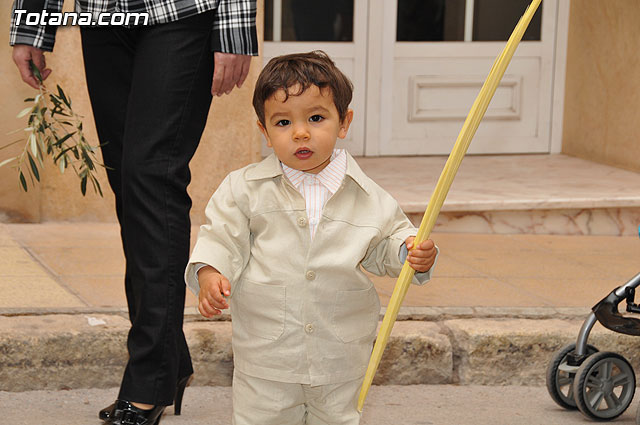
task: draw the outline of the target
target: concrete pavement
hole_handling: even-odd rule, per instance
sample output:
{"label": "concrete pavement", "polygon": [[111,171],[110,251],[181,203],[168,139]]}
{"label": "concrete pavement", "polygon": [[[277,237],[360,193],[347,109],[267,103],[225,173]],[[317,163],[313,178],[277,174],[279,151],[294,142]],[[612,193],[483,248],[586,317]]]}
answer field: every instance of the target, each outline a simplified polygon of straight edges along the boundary
{"label": "concrete pavement", "polygon": [[[427,287],[411,287],[403,305],[416,307],[497,308],[589,308],[609,291],[623,283],[640,271],[640,241],[637,236],[580,236],[558,235],[442,233],[436,232],[431,237],[439,245],[441,252],[432,280]],[[0,224],[0,315],[20,312],[37,314],[67,311],[85,312],[126,311],[122,279],[124,263],[117,225],[104,223],[54,223],[36,224]],[[384,306],[387,302],[395,284],[395,279],[372,276]],[[189,292],[187,302],[187,314],[194,313],[195,299]],[[192,234],[193,240],[198,229],[194,227]]]}
{"label": "concrete pavement", "polygon": [[[361,420],[361,425],[581,425],[592,423],[577,411],[563,410],[552,402],[543,387],[508,386],[495,387],[481,386],[426,385],[372,386]],[[15,425],[31,425],[54,424],[76,425],[99,424],[97,413],[104,405],[106,400],[112,400],[117,394],[117,388],[105,389],[46,391],[33,391],[18,393],[0,392],[0,423]],[[172,407],[167,408],[161,425],[231,425],[230,416],[231,391],[229,387],[191,387],[186,390],[181,416],[174,416]],[[636,403],[634,402],[625,413],[612,423],[622,425],[635,425]]]}
{"label": "concrete pavement", "polygon": [[[378,384],[426,384],[539,385],[543,383],[546,366],[555,350],[575,339],[581,324],[593,304],[637,273],[640,243],[637,237],[614,236],[518,235],[433,233],[432,237],[442,249],[432,281],[425,287],[414,287],[410,289],[376,379]],[[125,342],[128,323],[122,285],[123,259],[116,225],[95,223],[0,224],[0,353],[0,390],[20,391],[63,388],[103,388],[117,385],[126,359]],[[196,366],[196,385],[230,385],[232,362],[228,316],[215,320],[204,320],[195,310],[195,298],[190,294],[187,304],[185,328]],[[625,353],[635,367],[640,367],[640,340],[596,327],[592,337],[599,348]],[[382,303],[387,304],[395,279],[373,277]]]}

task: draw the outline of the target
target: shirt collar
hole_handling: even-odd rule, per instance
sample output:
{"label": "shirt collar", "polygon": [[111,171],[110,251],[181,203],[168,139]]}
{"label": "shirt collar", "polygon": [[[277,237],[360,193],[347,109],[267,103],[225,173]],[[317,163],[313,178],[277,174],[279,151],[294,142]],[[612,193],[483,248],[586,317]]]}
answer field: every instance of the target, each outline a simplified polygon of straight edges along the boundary
{"label": "shirt collar", "polygon": [[[283,174],[283,170],[281,164],[276,155],[273,153],[260,162],[251,167],[246,171],[245,178],[248,180],[259,180],[269,178],[273,178]],[[349,153],[345,151],[346,163],[346,176],[350,177],[368,194],[370,190],[369,185],[369,180],[360,168],[354,158]]]}
{"label": "shirt collar", "polygon": [[329,164],[321,171],[317,174],[307,173],[289,167],[283,163],[281,164],[284,174],[295,187],[299,189],[305,179],[315,179],[333,194],[338,190],[346,173],[346,169],[347,161],[345,149],[334,149],[331,156]]}

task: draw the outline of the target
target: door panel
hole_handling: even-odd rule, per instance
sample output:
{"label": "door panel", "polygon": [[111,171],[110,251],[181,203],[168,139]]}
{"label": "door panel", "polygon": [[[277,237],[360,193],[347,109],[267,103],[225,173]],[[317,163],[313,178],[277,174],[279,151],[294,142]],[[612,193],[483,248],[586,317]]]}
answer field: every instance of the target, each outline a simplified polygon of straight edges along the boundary
{"label": "door panel", "polygon": [[[496,58],[507,41],[472,41],[478,38],[482,39],[507,38],[519,17],[525,10],[528,0],[473,0],[446,2],[435,0],[421,2],[417,0],[393,0],[382,5],[385,11],[377,16],[380,21],[389,25],[407,25],[407,2],[418,9],[430,7],[433,13],[441,15],[441,34],[413,32],[413,38],[438,39],[442,41],[395,41],[408,39],[407,34],[394,27],[395,40],[380,48],[382,58],[379,74],[382,81],[379,105],[368,103],[372,125],[379,121],[378,136],[369,137],[366,146],[367,155],[437,155],[450,153],[460,129]],[[550,136],[554,47],[557,0],[545,0],[526,36],[530,41],[522,41],[501,82],[469,149],[469,153],[493,154],[550,152]],[[459,38],[461,22],[464,13],[464,41],[447,41]],[[392,15],[402,12],[404,19]]]}
{"label": "door panel", "polygon": [[[474,101],[484,82],[493,62],[490,58],[461,58],[433,58],[409,59],[397,58],[394,65],[392,121],[394,126],[392,140],[380,151],[382,155],[403,155],[448,154]],[[524,58],[520,57],[513,60],[498,89],[469,149],[469,153],[507,153],[525,150],[529,152],[543,152],[548,150],[548,139],[539,137],[538,108],[541,66],[539,57]]]}

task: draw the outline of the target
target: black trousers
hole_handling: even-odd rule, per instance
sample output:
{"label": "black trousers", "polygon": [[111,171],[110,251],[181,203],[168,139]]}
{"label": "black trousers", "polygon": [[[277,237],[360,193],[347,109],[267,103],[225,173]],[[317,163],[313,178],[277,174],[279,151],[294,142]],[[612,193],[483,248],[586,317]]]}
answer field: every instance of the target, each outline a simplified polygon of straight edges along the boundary
{"label": "black trousers", "polygon": [[186,190],[191,178],[188,164],[196,149],[205,125],[211,101],[210,90],[213,72],[213,56],[210,39],[215,11],[169,23],[131,29],[116,27],[82,29],[81,33],[87,83],[96,126],[110,185],[115,195],[116,207],[126,261],[125,286],[131,324],[127,344],[129,359],[122,381],[119,399],[156,405],[169,405],[173,403],[177,380],[193,373],[190,355],[182,328],[185,294],[183,275],[189,253],[191,200]]}

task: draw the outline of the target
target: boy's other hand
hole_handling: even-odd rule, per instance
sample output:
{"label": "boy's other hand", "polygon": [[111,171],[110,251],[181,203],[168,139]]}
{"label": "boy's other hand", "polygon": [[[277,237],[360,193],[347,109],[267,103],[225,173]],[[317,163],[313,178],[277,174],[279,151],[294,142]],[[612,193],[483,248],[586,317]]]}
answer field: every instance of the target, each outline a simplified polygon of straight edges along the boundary
{"label": "boy's other hand", "polygon": [[207,318],[222,314],[221,309],[230,308],[224,296],[230,296],[230,284],[227,278],[220,274],[217,270],[210,266],[206,266],[198,271],[198,279],[200,287],[198,309],[201,315]]}
{"label": "boy's other hand", "polygon": [[434,242],[430,239],[423,241],[420,245],[413,248],[413,242],[415,238],[414,236],[410,236],[404,241],[409,251],[407,259],[411,267],[418,272],[426,272],[430,270],[434,263],[437,252]]}

